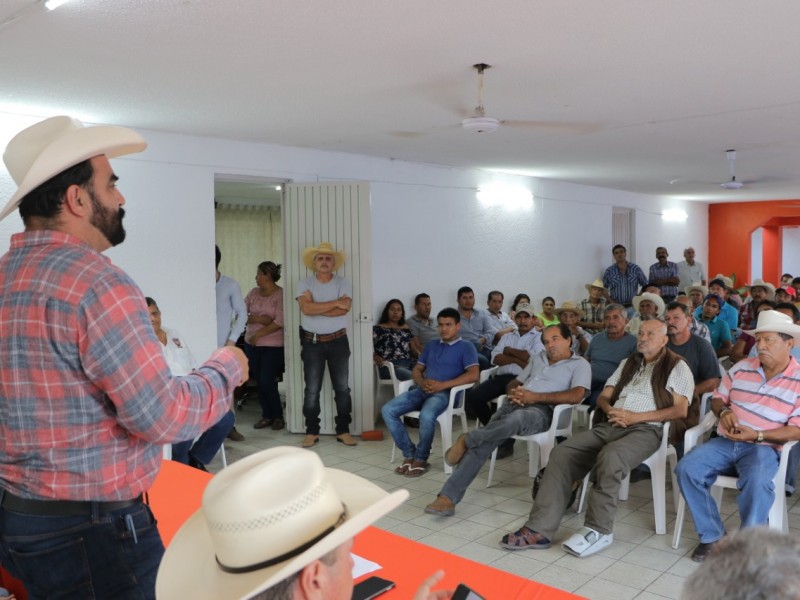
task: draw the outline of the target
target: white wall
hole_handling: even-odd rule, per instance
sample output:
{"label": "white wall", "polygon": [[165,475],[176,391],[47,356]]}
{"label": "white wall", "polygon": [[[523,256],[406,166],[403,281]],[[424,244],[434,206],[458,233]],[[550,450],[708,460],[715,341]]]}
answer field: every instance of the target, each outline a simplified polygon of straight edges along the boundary
{"label": "white wall", "polygon": [[758,227],[751,234],[751,259],[750,270],[751,276],[750,281],[754,281],[756,279],[762,279],[763,265],[763,227]]}
{"label": "white wall", "polygon": [[782,227],[782,250],[781,273],[790,273],[796,276],[800,276],[800,227]]}
{"label": "white wall", "polygon": [[[165,325],[181,330],[199,359],[204,359],[213,348],[215,340],[213,226],[213,186],[215,174],[286,178],[294,181],[365,180],[371,183],[373,258],[373,297],[377,314],[389,298],[400,297],[408,306],[416,293],[425,290],[432,296],[435,310],[455,303],[455,291],[462,285],[472,285],[482,306],[487,292],[495,287],[505,292],[508,300],[522,290],[538,301],[545,295],[553,295],[558,302],[584,298],[583,284],[594,280],[610,262],[612,206],[636,207],[636,236],[639,257],[629,257],[645,269],[654,261],[655,246],[666,245],[675,261],[682,260],[682,247],[694,244],[699,261],[707,263],[707,206],[573,184],[490,173],[486,171],[448,168],[354,155],[144,131],[150,147],[143,153],[113,161],[126,199],[128,240],[107,255],[135,278],[144,292],[160,301]],[[476,188],[491,181],[522,185],[535,194],[534,209],[525,213],[483,208],[476,197]],[[0,113],[0,142],[30,123],[30,119]],[[23,228],[16,214],[0,224],[0,248],[7,248],[10,234]],[[690,215],[687,223],[663,223],[662,210],[681,207]],[[0,171],[0,197],[8,199],[14,187],[4,170]]]}

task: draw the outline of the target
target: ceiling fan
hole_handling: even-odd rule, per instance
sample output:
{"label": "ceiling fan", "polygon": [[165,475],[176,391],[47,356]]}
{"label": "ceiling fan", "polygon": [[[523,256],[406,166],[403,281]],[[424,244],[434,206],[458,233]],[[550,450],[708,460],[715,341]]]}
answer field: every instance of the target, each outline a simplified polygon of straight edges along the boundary
{"label": "ceiling fan", "polygon": [[736,149],[728,149],[726,153],[729,168],[730,180],[720,184],[721,187],[726,189],[733,190],[741,189],[745,184],[742,182],[736,180],[734,164],[736,159]]}
{"label": "ceiling fan", "polygon": [[573,133],[582,134],[595,132],[603,127],[603,123],[587,123],[552,121],[528,121],[504,120],[491,116],[487,116],[483,100],[484,80],[485,71],[492,66],[483,62],[472,65],[478,74],[478,87],[477,104],[473,110],[472,115],[462,120],[461,125],[463,129],[476,133],[492,133],[502,126],[521,128],[532,128],[542,130],[550,130],[560,133]]}

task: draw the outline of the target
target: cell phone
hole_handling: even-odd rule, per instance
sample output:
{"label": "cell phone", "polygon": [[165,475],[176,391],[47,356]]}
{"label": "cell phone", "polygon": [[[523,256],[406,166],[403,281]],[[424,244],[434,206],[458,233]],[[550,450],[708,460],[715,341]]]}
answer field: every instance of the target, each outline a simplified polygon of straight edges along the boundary
{"label": "cell phone", "polygon": [[375,576],[373,576],[355,585],[353,589],[352,600],[370,600],[395,587],[395,582]]}
{"label": "cell phone", "polygon": [[478,594],[473,590],[463,584],[459,584],[454,593],[451,600],[487,600],[483,597]]}

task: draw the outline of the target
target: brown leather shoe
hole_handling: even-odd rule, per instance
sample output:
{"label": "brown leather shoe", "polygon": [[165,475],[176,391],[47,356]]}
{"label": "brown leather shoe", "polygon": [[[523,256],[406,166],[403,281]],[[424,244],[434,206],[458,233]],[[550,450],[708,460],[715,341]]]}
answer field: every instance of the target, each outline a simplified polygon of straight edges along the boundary
{"label": "brown leather shoe", "polygon": [[352,437],[352,435],[348,432],[336,435],[337,442],[342,443],[347,446],[355,446],[359,443]]}
{"label": "brown leather shoe", "polygon": [[454,515],[455,509],[455,504],[450,499],[443,495],[439,495],[434,502],[426,506],[424,510],[425,513],[440,516],[450,516]]}
{"label": "brown leather shoe", "polygon": [[233,441],[241,442],[246,440],[245,436],[238,432],[234,426],[228,434],[227,438]]}
{"label": "brown leather shoe", "polygon": [[313,434],[306,434],[306,435],[302,443],[302,447],[309,448],[313,446],[318,443],[319,439],[319,435]]}
{"label": "brown leather shoe", "polygon": [[466,439],[466,434],[461,434],[453,446],[446,451],[445,456],[445,461],[448,466],[456,466],[467,452]]}

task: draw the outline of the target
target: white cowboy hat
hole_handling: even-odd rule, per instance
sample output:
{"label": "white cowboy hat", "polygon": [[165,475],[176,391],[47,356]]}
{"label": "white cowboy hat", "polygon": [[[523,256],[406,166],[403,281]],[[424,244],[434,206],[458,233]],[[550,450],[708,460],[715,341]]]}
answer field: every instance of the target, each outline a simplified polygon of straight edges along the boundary
{"label": "white cowboy hat", "polygon": [[584,315],[584,311],[580,308],[574,303],[570,301],[564,301],[561,306],[555,309],[555,313],[560,316],[562,312],[571,312],[576,314],[580,320]]}
{"label": "white cowboy hat", "polygon": [[31,126],[17,134],[8,144],[3,156],[4,163],[18,188],[0,212],[0,221],[12,213],[28,193],[58,174],[82,161],[101,155],[111,158],[142,151],[147,145],[141,135],[131,129],[115,126],[97,126],[87,127],[76,119],[65,116],[57,116],[45,120]]}
{"label": "white cowboy hat", "polygon": [[710,280],[709,285],[715,280],[719,280],[723,282],[726,289],[733,290],[734,283],[731,278],[726,276],[719,272],[715,277]]}
{"label": "white cowboy hat", "polygon": [[642,300],[648,300],[654,303],[657,308],[657,316],[662,317],[664,316],[665,308],[665,304],[661,296],[649,292],[645,292],[640,295],[633,297],[632,304],[636,312],[639,313],[639,306]]}
{"label": "white cowboy hat", "polygon": [[585,287],[587,290],[591,290],[591,288],[599,288],[605,291],[607,291],[607,289],[604,285],[604,284],[602,280],[598,278],[593,281],[593,282],[589,284],[585,284]]}
{"label": "white cowboy hat", "polygon": [[749,291],[752,287],[760,287],[765,289],[767,293],[768,299],[773,299],[776,289],[774,285],[761,279],[756,279],[749,285],[744,287]]}
{"label": "white cowboy hat", "polygon": [[333,255],[334,259],[334,264],[333,271],[337,270],[345,264],[345,257],[344,252],[335,250],[330,242],[321,242],[318,246],[314,247],[315,246],[304,248],[302,255],[302,260],[306,267],[313,271],[315,270],[314,257],[319,254]]}
{"label": "white cowboy hat", "polygon": [[325,467],[316,452],[290,447],[276,447],[249,456],[224,469],[211,480],[203,493],[202,508],[192,515],[173,538],[161,562],[156,581],[156,595],[159,600],[184,600],[188,598],[212,598],[247,599],[271,587],[333,550],[402,503],[409,495],[405,489],[390,494],[362,477],[343,471]]}
{"label": "white cowboy hat", "polygon": [[685,287],[685,293],[687,296],[690,295],[693,290],[697,290],[701,292],[702,296],[705,297],[708,293],[708,287],[701,285],[692,285]]}
{"label": "white cowboy hat", "polygon": [[776,333],[783,333],[792,336],[796,344],[800,344],[800,326],[794,324],[791,317],[783,313],[773,310],[767,310],[759,312],[755,330],[744,331],[753,337],[757,333],[767,332]]}

